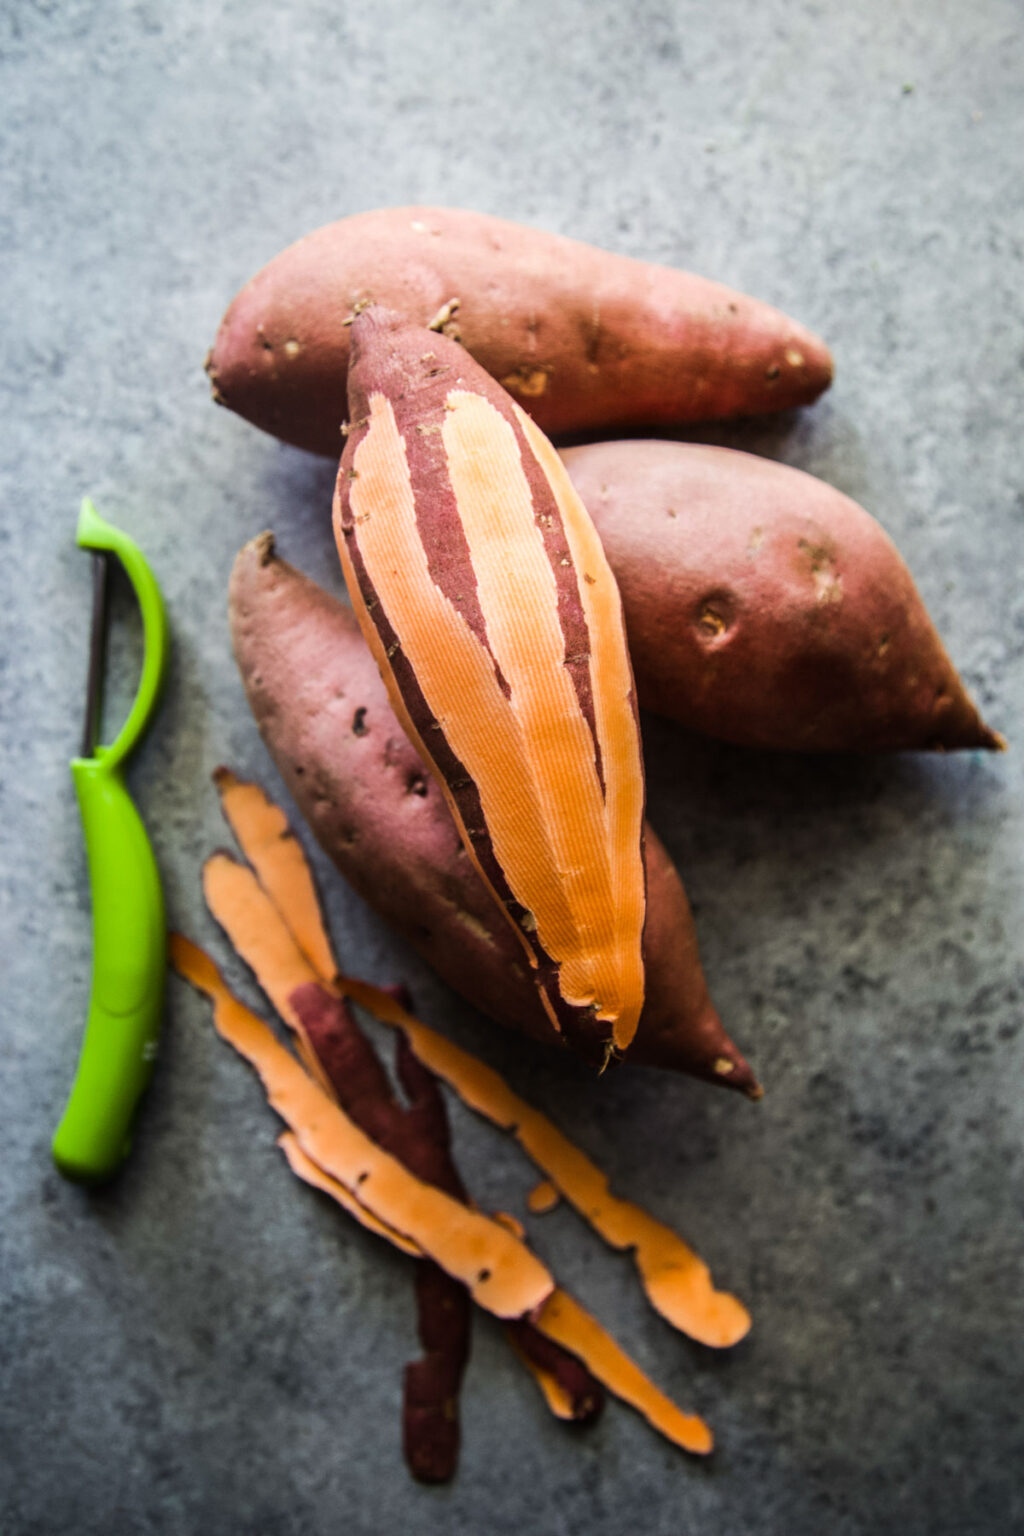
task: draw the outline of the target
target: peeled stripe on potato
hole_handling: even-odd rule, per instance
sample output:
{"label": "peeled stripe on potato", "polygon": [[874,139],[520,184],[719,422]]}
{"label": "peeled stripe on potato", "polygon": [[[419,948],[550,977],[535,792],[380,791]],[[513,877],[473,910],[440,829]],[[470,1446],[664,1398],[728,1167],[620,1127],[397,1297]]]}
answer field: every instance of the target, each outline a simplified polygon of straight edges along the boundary
{"label": "peeled stripe on potato", "polygon": [[644,996],[642,941],[645,912],[642,761],[631,672],[617,587],[589,517],[551,446],[511,400],[457,344],[372,307],[353,321],[349,397],[352,425],[338,477],[334,519],[339,551],[356,614],[400,719],[442,786],[468,853],[523,944],[551,1022],[582,1053],[598,1063],[627,1048],[637,1029]]}

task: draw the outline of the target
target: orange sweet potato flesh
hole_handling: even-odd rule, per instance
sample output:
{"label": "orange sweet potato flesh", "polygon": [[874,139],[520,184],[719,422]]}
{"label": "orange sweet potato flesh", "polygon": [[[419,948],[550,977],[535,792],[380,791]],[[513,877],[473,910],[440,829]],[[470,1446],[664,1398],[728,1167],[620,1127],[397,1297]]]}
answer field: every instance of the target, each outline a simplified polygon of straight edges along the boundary
{"label": "orange sweet potato flesh", "polygon": [[1004,740],[985,725],[953,667],[900,554],[878,522],[852,499],[802,471],[726,448],[634,439],[566,449],[562,458],[598,530],[620,589],[640,704],[700,732],[755,747],[806,751],[1001,748]]}
{"label": "orange sweet potato flesh", "polygon": [[[443,798],[398,724],[377,669],[350,610],[274,554],[272,536],[264,535],[245,546],[235,562],[229,598],[233,644],[251,707],[269,749],[318,840],[356,890],[426,958],[449,984],[497,1021],[553,1043],[559,1040],[538,998],[519,944],[467,856]],[[691,915],[679,878],[652,829],[646,828],[648,911],[644,940],[646,995],[640,1025],[626,1060],[673,1068],[756,1095],[760,1092],[747,1062],[728,1038],[707,993]]]}
{"label": "orange sweet potato flesh", "polygon": [[444,326],[549,434],[727,418],[784,409],[813,401],[832,381],[832,359],[822,340],[780,311],[712,281],[466,210],[411,207],[360,213],[317,230],[279,254],[244,287],[227,310],[206,363],[215,398],[255,425],[295,445],[337,458],[346,403],[350,316],[371,301],[397,311],[420,326],[442,319],[451,300],[459,301]]}

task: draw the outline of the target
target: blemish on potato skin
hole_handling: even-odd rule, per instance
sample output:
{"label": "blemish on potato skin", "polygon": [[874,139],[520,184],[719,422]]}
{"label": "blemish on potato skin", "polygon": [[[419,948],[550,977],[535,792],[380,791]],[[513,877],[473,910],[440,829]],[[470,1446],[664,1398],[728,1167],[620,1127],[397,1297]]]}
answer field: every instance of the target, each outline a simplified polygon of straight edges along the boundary
{"label": "blemish on potato skin", "polygon": [[460,306],[460,299],[456,295],[441,306],[432,319],[427,322],[426,328],[447,336],[456,342],[461,339],[461,334],[456,316]]}
{"label": "blemish on potato skin", "polygon": [[351,326],[355,318],[365,309],[375,302],[374,298],[370,295],[363,294],[363,296],[354,301],[351,311],[342,321],[342,325],[345,327]]}
{"label": "blemish on potato skin", "polygon": [[477,939],[493,946],[493,937],[483,922],[472,913],[467,910],[456,906],[455,911],[456,920]]}
{"label": "blemish on potato skin", "polygon": [[804,356],[798,349],[790,347],[785,351],[785,359],[792,367],[797,368],[804,366],[805,360]]}
{"label": "blemish on potato skin", "polygon": [[817,602],[822,606],[842,603],[843,595],[842,577],[836,572],[834,558],[831,550],[824,545],[811,544],[808,540],[801,539],[798,544],[798,549],[810,559],[810,574],[815,590]]}
{"label": "blemish on potato skin", "polygon": [[369,729],[366,723],[367,707],[358,707],[354,714],[352,724],[352,734],[358,737],[362,737],[368,734]]}
{"label": "blemish on potato skin", "polygon": [[733,605],[726,593],[710,594],[699,605],[694,618],[694,627],[700,640],[705,648],[713,648],[724,640],[731,631],[733,623]]}
{"label": "blemish on potato skin", "polygon": [[601,335],[600,305],[595,301],[591,315],[585,326],[585,354],[589,372],[595,374],[600,371],[599,354]]}
{"label": "blemish on potato skin", "polygon": [[512,392],[526,398],[536,398],[545,394],[548,388],[550,373],[546,368],[534,368],[527,365],[522,366],[501,380],[503,386]]}
{"label": "blemish on potato skin", "polygon": [[698,616],[697,622],[699,627],[712,637],[716,637],[725,631],[726,624],[722,616],[709,606],[705,606]]}

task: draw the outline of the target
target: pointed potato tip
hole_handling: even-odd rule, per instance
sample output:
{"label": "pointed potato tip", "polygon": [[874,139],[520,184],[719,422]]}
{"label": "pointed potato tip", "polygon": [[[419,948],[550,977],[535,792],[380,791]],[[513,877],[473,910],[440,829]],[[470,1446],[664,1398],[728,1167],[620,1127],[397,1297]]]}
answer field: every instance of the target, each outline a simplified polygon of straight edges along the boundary
{"label": "pointed potato tip", "polygon": [[227,406],[228,402],[221,387],[220,378],[220,373],[216,356],[216,345],[207,351],[203,364],[203,368],[209,380],[211,398],[216,405]]}
{"label": "pointed potato tip", "polygon": [[266,530],[250,540],[239,549],[234,559],[227,584],[227,603],[233,646],[239,642],[240,628],[251,628],[251,611],[254,604],[258,605],[271,594],[279,575],[289,569],[277,554],[275,537],[272,531]]}
{"label": "pointed potato tip", "polygon": [[728,1050],[720,1053],[712,1060],[707,1076],[709,1081],[717,1082],[742,1094],[753,1101],[760,1100],[764,1094],[763,1088],[756,1078],[748,1063],[732,1042],[727,1041]]}
{"label": "pointed potato tip", "polygon": [[986,724],[965,694],[965,702],[970,713],[967,719],[951,721],[928,745],[936,753],[977,750],[1004,752],[1008,750],[1009,744],[1006,737]]}
{"label": "pointed potato tip", "polygon": [[792,404],[811,404],[832,385],[835,374],[835,362],[829,346],[816,332],[788,318],[788,332],[779,343],[778,336],[773,340],[771,369],[768,376],[784,386]]}
{"label": "pointed potato tip", "polygon": [[832,353],[824,341],[819,337],[812,335],[812,345],[809,349],[811,355],[808,361],[808,373],[811,379],[814,392],[810,399],[816,399],[832,386],[835,376],[835,363]]}
{"label": "pointed potato tip", "polygon": [[368,334],[406,329],[413,323],[404,315],[390,308],[375,302],[366,302],[355,305],[350,322],[353,346],[358,345],[361,338],[365,338]]}
{"label": "pointed potato tip", "polygon": [[242,546],[235,558],[234,564],[236,569],[254,557],[259,567],[264,567],[276,558],[276,539],[272,530],[265,530]]}
{"label": "pointed potato tip", "polygon": [[634,1063],[682,1073],[732,1090],[756,1101],[763,1096],[763,1090],[748,1062],[727,1034],[713,1005],[709,1002],[697,1021],[691,1018],[682,1028],[669,1029],[653,1038],[645,1038],[642,1029],[625,1059]]}

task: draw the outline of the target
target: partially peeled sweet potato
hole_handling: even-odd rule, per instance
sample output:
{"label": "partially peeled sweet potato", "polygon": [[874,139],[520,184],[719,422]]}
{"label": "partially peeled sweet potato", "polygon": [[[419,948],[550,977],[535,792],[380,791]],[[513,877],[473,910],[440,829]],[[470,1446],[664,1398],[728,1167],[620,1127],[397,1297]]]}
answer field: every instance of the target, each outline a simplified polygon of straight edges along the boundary
{"label": "partially peeled sweet potato", "polygon": [[[470,1002],[500,1022],[552,1043],[560,1040],[540,1002],[520,944],[466,855],[442,795],[397,722],[375,664],[350,610],[276,555],[272,535],[264,534],[242,548],[232,573],[229,602],[234,650],[253,714],[288,787],[321,844],[356,890]],[[759,1091],[749,1065],[727,1037],[707,992],[686,895],[661,843],[646,827],[647,919],[643,943],[646,977],[645,1007],[626,1060],[673,1068],[756,1095]]]}
{"label": "partially peeled sweet potato", "polygon": [[333,526],[355,617],[376,661],[398,720],[442,790],[467,854],[521,946],[551,1025],[586,1059],[598,1065],[627,1049],[637,1029],[644,996],[645,877],[643,859],[644,774],[634,687],[618,590],[593,523],[548,439],[499,385],[458,344],[373,305],[353,321],[349,389],[350,429],[337,478]]}
{"label": "partially peeled sweet potato", "polygon": [[436,324],[461,341],[473,357],[514,395],[544,431],[552,434],[719,419],[790,408],[813,401],[832,381],[832,359],[822,340],[775,308],[699,276],[610,253],[579,242],[471,211],[408,206],[356,214],[319,229],[277,255],[237,294],[222,321],[206,363],[215,399],[257,426],[296,446],[337,458],[347,409],[346,385],[352,312],[369,303],[384,304],[418,325]]}

